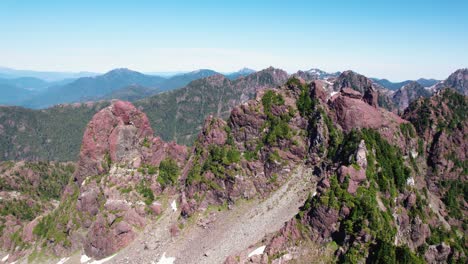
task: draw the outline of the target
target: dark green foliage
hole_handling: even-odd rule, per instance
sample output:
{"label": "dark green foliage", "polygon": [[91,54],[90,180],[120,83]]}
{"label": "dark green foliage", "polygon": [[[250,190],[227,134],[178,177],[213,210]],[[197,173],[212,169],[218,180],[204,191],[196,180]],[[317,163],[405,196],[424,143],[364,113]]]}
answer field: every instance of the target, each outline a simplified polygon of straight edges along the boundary
{"label": "dark green foliage", "polygon": [[[27,162],[24,166],[20,168],[19,172],[15,172],[15,185],[14,190],[37,198],[43,200],[57,199],[61,196],[63,189],[70,179],[75,169],[74,165],[70,163],[37,162]],[[23,170],[32,170],[38,177],[39,181],[31,181]],[[8,184],[4,180],[0,178],[0,190],[13,190],[13,187],[6,185]]]}
{"label": "dark green foliage", "polygon": [[463,215],[461,209],[463,205],[464,201],[468,201],[468,182],[461,182],[457,180],[452,180],[450,181],[446,181],[442,182],[442,186],[446,187],[447,190],[443,198],[443,202],[444,202],[448,210],[451,217],[458,219],[462,219]]}
{"label": "dark green foliage", "polygon": [[328,158],[333,159],[333,158],[338,150],[340,144],[341,144],[343,136],[340,130],[336,129],[336,128],[331,119],[326,113],[323,109],[319,109],[320,114],[323,119],[328,131],[329,140],[328,141],[328,152],[327,154]]}
{"label": "dark green foliage", "polygon": [[376,245],[371,251],[368,260],[369,263],[373,263],[386,264],[390,263],[401,264],[421,264],[425,263],[424,259],[414,253],[406,246],[397,247],[392,243],[380,240],[378,240]]}
{"label": "dark green foliage", "polygon": [[136,189],[138,193],[144,197],[144,201],[146,205],[151,205],[155,198],[153,192],[149,186],[149,184],[147,181],[143,180],[138,184]]}
{"label": "dark green foliage", "polygon": [[[444,89],[440,95],[413,102],[408,108],[408,112],[413,113],[417,113],[417,115],[409,118],[410,122],[414,125],[419,135],[422,136],[427,129],[431,129],[432,125],[434,125],[440,130],[445,130],[450,134],[454,129],[458,129],[462,123],[466,121],[466,114],[468,111],[468,104],[465,96],[451,89]],[[450,111],[448,113],[443,110],[446,108]]]}
{"label": "dark green foliage", "polygon": [[258,159],[257,153],[254,151],[245,151],[243,157],[244,155],[244,158],[248,161],[252,161]]}
{"label": "dark green foliage", "polygon": [[150,142],[147,137],[145,137],[142,143],[142,147],[143,145],[144,147],[149,148],[151,144],[150,143]]}
{"label": "dark green foliage", "polygon": [[298,99],[297,98],[296,105],[301,115],[301,116],[305,117],[310,116],[310,115],[313,111],[315,107],[315,102],[311,99],[310,94],[309,87],[306,85],[301,85],[301,92]]}
{"label": "dark green foliage", "polygon": [[98,98],[101,100],[107,100],[116,99],[133,102],[159,93],[162,91],[159,89],[152,88],[141,86],[142,85],[131,84],[133,85],[126,86],[122,88],[115,90],[110,93],[105,95],[105,96]]}
{"label": "dark green foliage", "polygon": [[66,247],[71,246],[71,242],[68,239],[68,232],[70,232],[67,227],[69,225],[69,221],[71,220],[75,228],[79,228],[79,223],[78,219],[82,216],[76,211],[76,203],[79,193],[79,189],[74,185],[74,193],[64,198],[57,209],[40,219],[39,223],[35,226],[33,230],[33,234],[41,238],[44,238],[48,241],[53,241],[54,243],[61,244]]}
{"label": "dark green foliage", "polygon": [[283,105],[284,103],[284,98],[279,94],[271,90],[267,90],[269,91],[266,91],[262,98],[262,102],[264,109],[264,113],[267,115],[271,114],[271,110],[272,106],[276,106]]}
{"label": "dark green foliage", "polygon": [[[100,103],[95,103],[94,106],[57,106],[44,110],[38,111],[17,107],[6,107],[0,108],[0,124],[4,124],[4,132],[0,138],[0,160],[16,160],[20,159],[70,161],[77,159],[86,125],[91,119],[96,112],[109,104],[107,101]],[[5,126],[9,121],[15,121],[15,126]],[[30,151],[24,151],[26,147]]]}
{"label": "dark green foliage", "polygon": [[395,247],[390,242],[382,241],[378,241],[376,251],[374,252],[375,256],[372,262],[372,263],[379,264],[397,264],[396,260]]}
{"label": "dark green foliage", "polygon": [[198,164],[198,160],[196,160],[193,165],[187,176],[187,185],[190,185],[201,182],[202,180],[202,175],[201,177],[202,169],[199,163]]}
{"label": "dark green foliage", "polygon": [[267,133],[265,137],[265,143],[270,144],[268,145],[273,145],[280,139],[289,139],[291,136],[291,131],[287,122],[277,118],[273,118],[270,122],[270,128]]}
{"label": "dark green foliage", "polygon": [[291,87],[298,87],[302,86],[301,81],[297,78],[293,76],[294,77],[289,78],[287,82],[286,81],[286,86]]}
{"label": "dark green foliage", "polygon": [[410,123],[403,123],[401,124],[400,125],[400,129],[403,135],[403,136],[407,137],[412,138],[416,137],[416,133],[413,127]]}
{"label": "dark green foliage", "polygon": [[226,144],[232,146],[235,144],[234,139],[232,133],[232,131],[230,127],[226,125],[224,128],[225,131],[227,135]]}
{"label": "dark green foliage", "polygon": [[164,187],[170,185],[175,185],[177,181],[179,174],[180,174],[178,165],[177,164],[173,159],[167,158],[164,160],[160,162],[159,169],[158,182]]}
{"label": "dark green foliage", "polygon": [[[414,119],[411,120],[411,121],[419,135],[423,134],[425,129],[430,126],[432,122],[430,119],[431,114],[431,110],[429,106],[429,102],[430,102],[429,98],[425,98],[427,99],[423,99],[421,104],[419,107],[418,112],[418,117]],[[408,108],[408,111],[415,111],[415,108],[419,106],[418,105],[417,106],[418,101],[414,101]]]}
{"label": "dark green foliage", "polygon": [[264,137],[264,143],[270,145],[274,145],[278,140],[283,139],[288,139],[292,137],[290,129],[288,123],[294,113],[291,109],[286,113],[279,116],[272,115],[271,108],[274,106],[280,106],[284,105],[284,100],[282,96],[271,90],[268,90],[262,98],[262,103],[264,108],[264,112],[267,117],[266,126],[268,127],[268,131]]}
{"label": "dark green foliage", "polygon": [[21,220],[30,221],[34,219],[41,211],[41,206],[36,203],[32,201],[28,204],[25,200],[19,200],[16,199],[12,200],[0,200],[0,215],[3,216],[12,215],[16,217]]}
{"label": "dark green foliage", "polygon": [[220,147],[221,146],[212,145],[209,149],[209,154],[204,163],[201,172],[202,174],[207,171],[211,171],[216,177],[224,179],[227,175],[225,167],[234,163],[238,163],[240,160],[240,152],[233,147],[224,146]]}
{"label": "dark green foliage", "polygon": [[419,256],[414,253],[405,245],[406,246],[396,247],[395,253],[397,262],[397,263],[402,264],[424,264],[425,262],[423,258]]}
{"label": "dark green foliage", "polygon": [[153,175],[157,173],[158,169],[158,168],[149,164],[143,164],[136,170],[139,172],[145,175]]}
{"label": "dark green foliage", "polygon": [[418,140],[418,154],[420,155],[424,155],[425,153],[424,146],[424,142],[420,137]]}
{"label": "dark green foliage", "polygon": [[240,160],[241,155],[240,152],[236,149],[230,148],[227,150],[226,157],[227,161],[229,164],[234,163],[238,163]]}
{"label": "dark green foliage", "polygon": [[[334,159],[345,162],[351,154],[357,147],[361,139],[364,139],[368,150],[375,149],[375,156],[371,153],[368,157],[368,163],[367,176],[371,179],[376,179],[381,191],[390,191],[390,193],[395,194],[395,187],[402,191],[406,185],[406,181],[410,176],[410,169],[404,165],[404,161],[400,150],[383,139],[378,132],[370,129],[363,129],[360,131],[353,131],[346,135],[342,145]],[[374,168],[373,162],[369,162],[369,159],[378,161],[377,168]]]}

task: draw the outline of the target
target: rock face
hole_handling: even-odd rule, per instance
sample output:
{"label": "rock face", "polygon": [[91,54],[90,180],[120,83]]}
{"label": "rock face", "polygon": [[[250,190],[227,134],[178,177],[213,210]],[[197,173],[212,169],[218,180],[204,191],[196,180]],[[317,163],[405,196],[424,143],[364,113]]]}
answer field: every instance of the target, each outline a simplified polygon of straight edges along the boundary
{"label": "rock face", "polygon": [[[122,101],[114,101],[112,105],[98,112],[90,122],[85,132],[77,170],[74,176],[76,184],[79,188],[79,193],[76,202],[76,210],[83,215],[79,220],[87,232],[86,237],[83,241],[83,246],[87,255],[97,258],[102,258],[108,256],[129,244],[136,236],[136,231],[146,225],[147,212],[160,213],[162,209],[150,200],[148,192],[161,192],[163,187],[155,176],[149,177],[144,175],[158,173],[149,166],[156,168],[163,159],[172,159],[181,168],[187,159],[187,149],[172,142],[168,143],[164,142],[159,138],[153,136],[153,131],[145,114],[134,107],[131,103]],[[146,196],[141,197],[138,190],[144,182],[147,186]],[[122,189],[128,189],[131,195],[127,195]],[[145,203],[138,199],[146,199],[147,209]]]}
{"label": "rock face", "polygon": [[387,140],[391,141],[398,140],[398,145],[403,147],[404,143],[401,138],[395,138],[396,133],[400,128],[400,124],[408,122],[398,116],[385,110],[369,104],[357,91],[345,88],[341,92],[330,99],[329,104],[333,111],[334,118],[347,133],[353,129],[370,128],[379,130]]}
{"label": "rock face", "polygon": [[394,104],[397,108],[398,110],[402,111],[408,107],[410,103],[416,100],[421,97],[422,97],[426,98],[431,96],[431,92],[418,83],[414,81],[412,81],[399,89],[395,92],[392,98]]}
{"label": "rock face", "polygon": [[364,76],[351,71],[345,71],[335,80],[334,87],[334,91],[342,91],[343,88],[349,88],[358,92],[362,94],[362,97],[365,102],[372,106],[377,107],[378,103],[378,94],[377,90],[375,86],[371,80]]}
{"label": "rock face", "polygon": [[448,259],[451,252],[451,250],[449,246],[444,243],[443,243],[439,245],[431,245],[425,254],[425,258],[427,262],[431,264],[442,263],[446,263]]}
{"label": "rock face", "polygon": [[146,116],[140,111],[135,108],[131,103],[122,101],[116,101],[110,106],[100,111],[93,117],[85,131],[77,171],[75,178],[78,184],[81,184],[86,176],[97,175],[107,172],[109,168],[109,162],[120,162],[141,159],[140,154],[135,146],[139,146],[145,139],[152,138],[153,131]]}
{"label": "rock face", "polygon": [[[277,89],[272,93],[281,97],[285,101],[271,106],[268,116],[262,100],[265,92],[261,91],[257,94],[256,100],[251,100],[233,109],[227,122],[215,117],[210,117],[206,120],[195,146],[193,158],[194,164],[190,164],[190,168],[184,169],[188,171],[182,204],[182,213],[186,216],[190,216],[198,210],[204,210],[210,204],[232,203],[240,198],[249,199],[257,195],[262,196],[266,195],[287,179],[289,174],[306,155],[306,143],[302,137],[293,135],[289,137],[279,136],[267,143],[266,137],[271,131],[271,119],[282,117],[289,120],[284,123],[286,130],[295,131],[305,128],[305,122],[298,113],[292,110],[296,103],[286,91]],[[251,157],[245,158],[247,151]],[[244,158],[234,156],[243,154]],[[198,197],[205,197],[201,201]]]}
{"label": "rock face", "polygon": [[[463,175],[463,167],[460,162],[466,160],[468,151],[468,146],[464,136],[468,133],[468,122],[466,116],[468,109],[468,101],[467,97],[460,94],[451,89],[447,89],[437,92],[432,98],[416,100],[405,112],[403,117],[413,123],[417,132],[426,144],[424,150],[427,150],[428,165],[440,174],[433,177],[441,177],[444,179],[458,179]],[[433,178],[434,182],[439,180]]]}
{"label": "rock face", "polygon": [[466,96],[468,96],[468,68],[463,68],[465,69],[460,69],[451,74],[446,80],[435,85],[435,90],[440,90],[446,88],[452,88],[459,92],[460,93]]}

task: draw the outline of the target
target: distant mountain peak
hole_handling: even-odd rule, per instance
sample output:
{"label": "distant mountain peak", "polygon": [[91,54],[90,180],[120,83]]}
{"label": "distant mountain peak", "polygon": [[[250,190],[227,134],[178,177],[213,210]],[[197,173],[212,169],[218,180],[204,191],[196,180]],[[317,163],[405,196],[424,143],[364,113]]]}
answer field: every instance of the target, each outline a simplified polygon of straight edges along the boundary
{"label": "distant mountain peak", "polygon": [[307,81],[316,80],[321,80],[326,79],[332,77],[338,77],[340,74],[340,72],[338,72],[330,73],[317,68],[312,68],[310,69],[305,71],[301,71],[301,70],[293,75],[301,78]]}
{"label": "distant mountain peak", "polygon": [[248,74],[256,72],[255,70],[245,67],[241,69],[236,72],[239,73]]}
{"label": "distant mountain peak", "polygon": [[138,73],[136,74],[141,74],[140,72],[134,71],[127,68],[118,68],[111,70],[103,75],[115,75],[120,74],[118,75],[127,74],[133,74]]}

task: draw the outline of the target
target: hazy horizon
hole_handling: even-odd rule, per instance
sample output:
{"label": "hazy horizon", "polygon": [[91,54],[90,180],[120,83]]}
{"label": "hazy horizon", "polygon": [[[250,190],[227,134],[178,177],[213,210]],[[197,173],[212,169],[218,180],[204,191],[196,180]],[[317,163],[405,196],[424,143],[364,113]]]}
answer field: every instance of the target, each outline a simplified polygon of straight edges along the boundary
{"label": "hazy horizon", "polygon": [[3,34],[0,44],[0,64],[5,67],[38,71],[80,72],[85,71],[102,73],[115,68],[123,67],[142,72],[176,72],[200,69],[211,69],[221,72],[232,72],[244,67],[260,70],[271,66],[291,72],[316,68],[329,72],[352,70],[370,77],[385,78],[395,82],[409,79],[428,78],[443,79],[459,68],[467,68],[468,56],[468,21],[465,11],[468,7],[467,1],[338,1],[243,1],[229,2],[207,1],[188,2],[176,1],[139,1],[137,6],[132,2],[98,1],[18,1],[6,0],[0,2],[0,28]]}

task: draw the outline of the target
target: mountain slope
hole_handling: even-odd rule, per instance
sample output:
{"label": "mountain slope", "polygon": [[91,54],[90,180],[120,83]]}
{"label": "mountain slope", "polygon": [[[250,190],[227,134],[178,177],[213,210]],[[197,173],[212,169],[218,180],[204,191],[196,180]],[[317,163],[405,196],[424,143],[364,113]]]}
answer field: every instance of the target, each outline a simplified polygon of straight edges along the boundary
{"label": "mountain slope", "polygon": [[242,77],[249,75],[256,72],[257,71],[247,68],[243,68],[238,71],[227,74],[224,75],[231,80],[234,80],[239,78]]}
{"label": "mountain slope", "polygon": [[76,160],[79,151],[81,138],[88,120],[98,111],[110,103],[102,102],[100,103],[79,104],[71,105],[60,105],[43,110],[33,110],[20,107],[0,107],[0,160],[56,160],[67,161]]}
{"label": "mountain slope", "polygon": [[0,105],[14,105],[19,104],[25,100],[29,99],[30,98],[35,94],[34,92],[11,84],[5,83],[0,83],[0,91],[2,95],[0,98]]}
{"label": "mountain slope", "polygon": [[21,78],[5,79],[0,79],[0,85],[5,84],[6,84],[29,90],[38,91],[42,90],[46,88],[51,84],[41,79],[30,77],[19,77]]}
{"label": "mountain slope", "polygon": [[446,88],[452,88],[464,95],[468,95],[468,68],[463,68],[465,69],[460,69],[451,74],[447,79],[441,82],[440,82],[434,86],[435,90],[440,90]]}
{"label": "mountain slope", "polygon": [[392,98],[393,102],[397,108],[398,110],[402,111],[408,107],[410,103],[416,100],[421,97],[425,98],[430,97],[432,93],[417,82],[412,81],[408,83],[399,89],[393,94]]}
{"label": "mountain slope", "polygon": [[233,107],[255,96],[256,92],[262,89],[274,87],[283,84],[287,79],[287,73],[281,70],[269,68],[232,81],[222,75],[216,75],[206,78],[197,80],[192,82],[186,87],[154,96],[135,103],[136,106],[140,107],[147,115],[155,129],[155,133],[160,136],[165,140],[174,140],[181,144],[191,144],[200,130],[202,126],[204,118],[211,114],[219,117],[226,118]]}
{"label": "mountain slope", "polygon": [[201,69],[199,70],[193,71],[188,73],[180,74],[171,77],[166,80],[159,85],[159,88],[163,90],[167,90],[180,88],[185,86],[191,82],[195,80],[205,78],[219,73],[216,72],[211,70],[205,69]]}
{"label": "mountain slope", "polygon": [[57,86],[51,87],[23,105],[34,108],[41,108],[56,104],[65,103],[69,103],[94,100],[113,92],[115,90],[131,85],[140,85],[148,87],[156,87],[162,83],[165,79],[160,77],[146,75],[126,69],[115,69],[105,74],[94,77],[84,77],[62,86]]}
{"label": "mountain slope", "polygon": [[138,85],[129,85],[131,86],[120,88],[122,89],[115,90],[108,94],[107,94],[99,99],[102,100],[108,100],[117,99],[122,100],[129,101],[133,102],[156,94],[160,92],[159,90],[154,88],[150,88]]}

